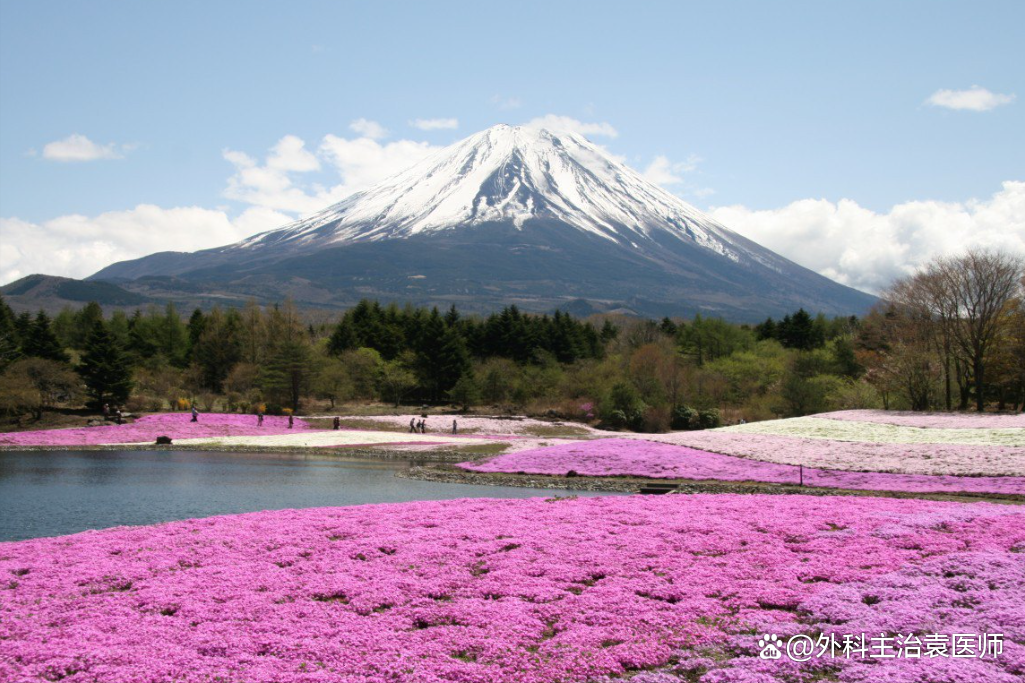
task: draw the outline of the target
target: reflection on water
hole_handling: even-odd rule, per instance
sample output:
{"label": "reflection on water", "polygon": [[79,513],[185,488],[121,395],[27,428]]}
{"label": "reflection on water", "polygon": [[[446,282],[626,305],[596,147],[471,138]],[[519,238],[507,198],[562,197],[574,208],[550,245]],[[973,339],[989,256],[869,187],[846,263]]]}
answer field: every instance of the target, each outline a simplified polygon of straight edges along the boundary
{"label": "reflection on water", "polygon": [[[395,477],[395,471],[409,466],[409,462],[350,460],[313,455],[152,451],[63,451],[59,452],[0,452],[0,541],[60,535],[121,525],[140,525],[180,519],[263,510],[474,497],[514,498],[568,494],[564,491],[424,482]],[[597,495],[589,492],[571,492],[580,495]]]}

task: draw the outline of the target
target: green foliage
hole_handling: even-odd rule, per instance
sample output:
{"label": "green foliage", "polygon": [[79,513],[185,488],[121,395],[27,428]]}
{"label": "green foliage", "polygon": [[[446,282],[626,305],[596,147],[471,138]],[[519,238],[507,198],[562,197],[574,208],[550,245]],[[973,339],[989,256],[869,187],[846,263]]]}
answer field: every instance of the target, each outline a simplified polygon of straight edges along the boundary
{"label": "green foliage", "polygon": [[671,416],[671,429],[676,430],[688,430],[693,429],[699,424],[698,411],[688,406],[682,405],[678,405],[673,408]]}
{"label": "green foliage", "polygon": [[384,361],[380,367],[378,382],[382,398],[392,402],[396,407],[417,384],[416,376],[408,367],[413,361],[413,356],[411,352],[407,352],[404,356],[392,361]]}
{"label": "green foliage", "polygon": [[461,406],[464,411],[479,403],[481,395],[480,387],[474,377],[472,372],[466,372],[460,377],[452,388],[448,393],[449,398],[455,403]]}
{"label": "green foliage", "polygon": [[99,409],[106,403],[117,405],[126,403],[133,386],[132,372],[128,356],[114,336],[110,334],[102,320],[97,320],[86,341],[84,353],[80,365],[77,369],[86,386],[90,408]]}
{"label": "green foliage", "polygon": [[678,341],[681,353],[699,366],[716,359],[728,356],[738,351],[746,350],[752,346],[755,340],[752,332],[717,318],[704,318],[698,315],[691,323],[681,328],[678,333]]}
{"label": "green foliage", "polygon": [[0,372],[4,371],[9,365],[21,355],[20,344],[15,323],[16,317],[11,308],[0,298]]}
{"label": "green foliage", "polygon": [[62,347],[51,327],[50,318],[40,309],[29,328],[27,335],[21,345],[21,351],[26,356],[51,360],[63,363],[69,362],[69,357]]}
{"label": "green foliage", "polygon": [[37,419],[41,418],[43,411],[76,401],[80,393],[81,379],[63,363],[54,360],[37,357],[25,357],[12,364],[0,377],[0,383],[4,387],[0,394],[0,404],[5,412],[14,413],[23,410],[30,410]]}
{"label": "green foliage", "polygon": [[626,382],[618,382],[612,388],[602,406],[602,413],[603,421],[613,429],[629,428],[639,430],[643,423],[645,405],[633,384]]}

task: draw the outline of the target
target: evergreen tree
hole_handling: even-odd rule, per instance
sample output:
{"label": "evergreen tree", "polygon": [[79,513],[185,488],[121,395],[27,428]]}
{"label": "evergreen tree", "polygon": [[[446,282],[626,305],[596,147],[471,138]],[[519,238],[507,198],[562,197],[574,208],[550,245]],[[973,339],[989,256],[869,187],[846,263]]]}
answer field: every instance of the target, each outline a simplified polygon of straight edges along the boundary
{"label": "evergreen tree", "polygon": [[23,346],[29,338],[32,325],[32,316],[28,311],[24,311],[17,315],[14,321],[14,330],[16,339],[19,347]]}
{"label": "evergreen tree", "polygon": [[754,329],[756,340],[760,341],[768,339],[778,339],[778,333],[777,324],[771,316],[763,322],[756,325]]}
{"label": "evergreen tree", "polygon": [[[238,313],[234,310],[225,315],[217,308],[210,315],[203,318],[200,324],[202,331],[192,344],[192,356],[201,369],[203,386],[215,392],[220,392],[224,382],[233,367],[242,360],[241,333],[242,322]],[[191,323],[196,321],[194,316],[190,323],[190,333],[193,328]]]}
{"label": "evergreen tree", "polygon": [[600,332],[599,337],[602,343],[605,344],[615,339],[618,335],[619,330],[609,319],[605,319]]}
{"label": "evergreen tree", "polygon": [[204,334],[206,318],[201,309],[196,308],[191,315],[187,325],[189,342],[189,355],[194,361],[196,358],[196,352],[201,336]]}
{"label": "evergreen tree", "polygon": [[78,371],[85,383],[90,400],[89,405],[95,409],[101,408],[104,403],[121,404],[127,400],[132,388],[132,373],[127,354],[101,320],[97,320],[86,341],[84,353]]}
{"label": "evergreen tree", "polygon": [[431,376],[432,384],[430,388],[432,392],[432,398],[436,401],[453,387],[463,375],[471,372],[470,357],[464,342],[455,329],[445,330],[441,343],[433,360]]}
{"label": "evergreen tree", "polygon": [[28,334],[22,345],[22,352],[25,356],[42,358],[59,362],[66,363],[70,360],[53,331],[49,317],[41,309],[37,314],[29,329]]}
{"label": "evergreen tree", "polygon": [[94,301],[90,301],[74,315],[71,347],[80,350],[85,348],[88,339],[97,321],[103,321],[103,313],[102,309],[98,303]]}
{"label": "evergreen tree", "polygon": [[0,296],[0,373],[21,355],[19,342],[16,327],[16,317],[9,305]]}

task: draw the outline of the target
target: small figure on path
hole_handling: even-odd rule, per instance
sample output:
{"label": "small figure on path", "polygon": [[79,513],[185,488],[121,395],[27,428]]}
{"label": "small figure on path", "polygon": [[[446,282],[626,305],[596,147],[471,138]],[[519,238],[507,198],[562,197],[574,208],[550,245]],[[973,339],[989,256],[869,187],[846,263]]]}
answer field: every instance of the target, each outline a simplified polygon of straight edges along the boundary
{"label": "small figure on path", "polygon": [[294,419],[293,415],[289,414],[288,419],[288,428],[291,429],[293,428],[294,420]]}
{"label": "small figure on path", "polygon": [[421,420],[421,431],[422,435],[427,433],[426,426],[426,420],[424,419],[425,420]]}
{"label": "small figure on path", "polygon": [[414,434],[417,430],[416,422],[415,418],[411,418],[409,428],[409,432]]}
{"label": "small figure on path", "polygon": [[457,420],[453,418],[452,429],[452,434],[457,434]]}
{"label": "small figure on path", "polygon": [[116,410],[115,414],[116,420],[116,424],[121,425],[122,423],[122,412],[119,406]]}
{"label": "small figure on path", "polygon": [[257,426],[260,427],[263,425],[264,419],[264,414],[262,409],[258,410],[257,419]]}
{"label": "small figure on path", "polygon": [[340,428],[340,418],[339,416],[335,416],[333,420],[333,429],[335,430],[339,430]]}
{"label": "small figure on path", "polygon": [[193,404],[191,411],[191,422],[198,422],[198,413],[199,415],[197,408]]}
{"label": "small figure on path", "polygon": [[104,403],[103,406],[103,414],[104,420],[108,419],[110,415],[110,408],[108,403]]}

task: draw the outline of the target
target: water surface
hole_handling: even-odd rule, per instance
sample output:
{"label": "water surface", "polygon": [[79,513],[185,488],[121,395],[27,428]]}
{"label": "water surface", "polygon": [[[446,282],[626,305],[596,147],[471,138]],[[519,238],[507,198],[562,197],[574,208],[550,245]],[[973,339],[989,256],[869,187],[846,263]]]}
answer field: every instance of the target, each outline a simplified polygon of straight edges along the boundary
{"label": "water surface", "polygon": [[511,498],[600,493],[426,482],[396,477],[396,472],[409,466],[409,462],[344,459],[314,455],[153,451],[12,451],[0,453],[0,542],[52,536],[123,525],[142,525],[189,518],[265,510],[476,497]]}

